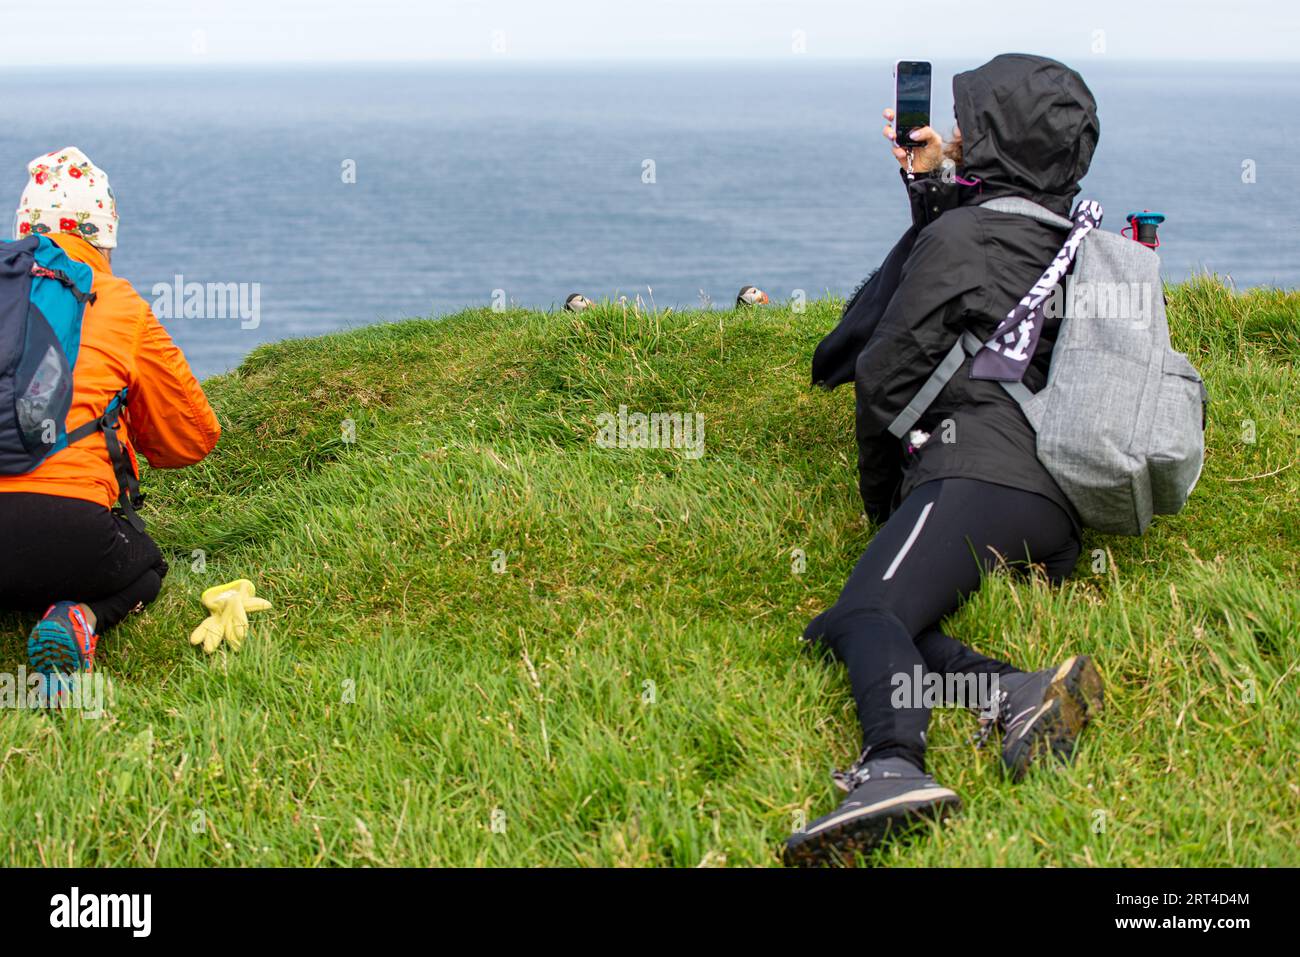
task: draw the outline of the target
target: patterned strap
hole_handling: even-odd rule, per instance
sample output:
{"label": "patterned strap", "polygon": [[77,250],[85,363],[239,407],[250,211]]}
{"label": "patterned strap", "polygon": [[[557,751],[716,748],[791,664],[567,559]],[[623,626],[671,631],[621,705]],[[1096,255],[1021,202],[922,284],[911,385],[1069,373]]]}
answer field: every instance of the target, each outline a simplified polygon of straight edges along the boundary
{"label": "patterned strap", "polygon": [[1099,227],[1103,214],[1102,207],[1095,201],[1087,200],[1079,202],[1070,220],[1066,220],[1031,202],[1018,197],[1005,197],[982,204],[995,210],[1019,214],[1070,229],[1065,242],[1042,275],[1007,315],[972,363],[971,378],[1020,383],[1035,354],[1043,323],[1041,308],[1067,274],[1084,239],[1092,230]]}

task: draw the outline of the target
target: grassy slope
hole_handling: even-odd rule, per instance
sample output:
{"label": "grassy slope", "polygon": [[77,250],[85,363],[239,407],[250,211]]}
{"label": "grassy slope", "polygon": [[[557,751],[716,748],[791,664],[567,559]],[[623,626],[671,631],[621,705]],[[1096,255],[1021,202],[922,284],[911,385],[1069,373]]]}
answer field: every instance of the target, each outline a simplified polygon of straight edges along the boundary
{"label": "grassy slope", "polygon": [[[851,394],[807,387],[807,357],[840,308],[822,301],[800,316],[781,308],[636,317],[610,305],[581,315],[475,311],[258,349],[237,372],[207,384],[226,429],[220,450],[198,469],[149,475],[152,530],[175,563],[159,602],[105,640],[102,662],[116,681],[116,706],[100,722],[14,711],[0,715],[0,861],[31,864],[768,864],[799,811],[815,817],[835,802],[826,771],[854,757],[857,732],[843,674],[799,654],[794,641],[808,618],[832,600],[869,536],[854,491]],[[1138,540],[1090,537],[1076,579],[1060,590],[998,577],[949,623],[953,632],[986,651],[1041,668],[1073,651],[1095,654],[1109,682],[1110,709],[1071,768],[1011,786],[1000,776],[996,750],[973,751],[969,714],[938,712],[931,729],[933,771],[967,801],[963,817],[884,858],[890,864],[1300,865],[1297,666],[1300,468],[1294,468],[1300,426],[1300,295],[1261,291],[1237,298],[1205,279],[1170,291],[1176,340],[1205,373],[1214,397],[1206,471],[1191,506]],[[203,586],[249,576],[275,603],[242,653],[202,657],[187,644]],[[595,416],[623,404],[644,411],[702,411],[708,452],[697,462],[670,451],[603,450],[594,444]],[[1,617],[0,669],[19,665],[26,620]],[[1092,548],[1114,557],[1105,574],[1092,573]],[[806,572],[792,573],[793,548],[807,551]],[[341,441],[342,420],[356,421],[356,444]],[[494,549],[508,553],[506,573],[492,572]],[[490,828],[494,808],[506,809],[504,834]],[[1242,419],[1254,420],[1258,440],[1242,441]],[[206,550],[206,570],[191,569],[192,549]]]}

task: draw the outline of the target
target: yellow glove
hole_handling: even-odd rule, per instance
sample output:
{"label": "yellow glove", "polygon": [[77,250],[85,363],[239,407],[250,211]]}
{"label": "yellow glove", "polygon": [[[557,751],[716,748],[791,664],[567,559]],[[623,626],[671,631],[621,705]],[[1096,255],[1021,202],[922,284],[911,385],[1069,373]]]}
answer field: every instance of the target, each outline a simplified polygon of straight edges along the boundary
{"label": "yellow glove", "polygon": [[248,632],[248,613],[270,609],[272,605],[264,599],[256,597],[254,584],[246,579],[240,579],[229,583],[208,588],[202,593],[201,601],[211,614],[193,632],[190,637],[191,644],[202,645],[204,652],[212,653],[224,639],[233,650],[239,650]]}

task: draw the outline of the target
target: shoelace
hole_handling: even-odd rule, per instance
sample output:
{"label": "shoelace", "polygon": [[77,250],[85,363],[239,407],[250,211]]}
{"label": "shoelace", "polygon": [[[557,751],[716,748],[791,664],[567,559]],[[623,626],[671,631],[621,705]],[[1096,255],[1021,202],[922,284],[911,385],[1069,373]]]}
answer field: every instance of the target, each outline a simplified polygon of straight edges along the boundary
{"label": "shoelace", "polygon": [[846,792],[850,792],[872,778],[870,769],[866,764],[867,758],[871,749],[868,747],[863,750],[855,761],[845,770],[833,770],[831,776],[835,786]]}
{"label": "shoelace", "polygon": [[1009,711],[1009,694],[1005,691],[1000,691],[994,709],[994,717],[981,717],[978,730],[973,738],[976,748],[983,749],[994,731],[1000,729],[1004,736],[1013,732],[1031,714],[1036,710],[1037,705],[1032,705],[1013,715]]}
{"label": "shoelace", "polygon": [[980,715],[978,731],[971,737],[975,747],[982,750],[986,745],[994,730],[1001,725],[1006,707],[1007,692],[1000,691],[996,700],[991,708],[986,708],[975,712]]}

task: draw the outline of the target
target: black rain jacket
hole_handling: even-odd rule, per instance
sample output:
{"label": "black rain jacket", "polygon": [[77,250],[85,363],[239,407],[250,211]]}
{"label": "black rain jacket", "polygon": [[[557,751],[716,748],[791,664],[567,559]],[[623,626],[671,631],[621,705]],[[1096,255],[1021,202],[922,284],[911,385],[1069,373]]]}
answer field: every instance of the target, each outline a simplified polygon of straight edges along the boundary
{"label": "black rain jacket", "polygon": [[[1037,458],[1034,433],[1020,409],[997,382],[970,379],[969,357],[915,426],[932,437],[916,450],[886,431],[966,329],[985,341],[1050,263],[1068,232],[1021,216],[980,208],[979,203],[998,196],[1022,196],[1067,217],[1100,135],[1095,100],[1080,75],[1062,64],[1042,57],[1008,53],[953,79],[954,101],[963,144],[962,179],[980,181],[976,187],[945,181],[937,174],[906,180],[914,221],[879,268],[851,298],[839,325],[820,343],[813,358],[813,381],[830,389],[852,378],[855,383],[860,492],[868,515],[882,521],[912,489],[923,482],[946,477],[973,478],[1040,494],[1061,505],[1079,530],[1078,514]],[[1024,383],[1033,392],[1043,387],[1060,319],[1047,319]]]}

